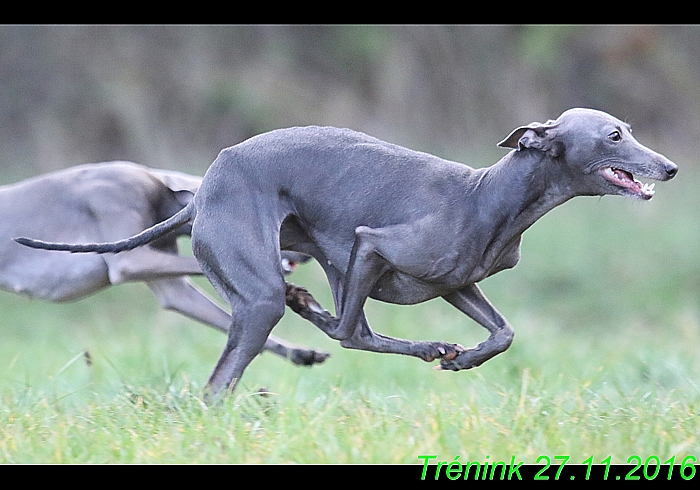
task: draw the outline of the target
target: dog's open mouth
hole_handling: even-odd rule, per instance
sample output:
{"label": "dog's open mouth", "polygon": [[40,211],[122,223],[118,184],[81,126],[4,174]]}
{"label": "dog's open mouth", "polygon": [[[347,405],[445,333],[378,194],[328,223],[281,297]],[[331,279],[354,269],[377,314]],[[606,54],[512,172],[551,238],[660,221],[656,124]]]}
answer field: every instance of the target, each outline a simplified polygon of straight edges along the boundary
{"label": "dog's open mouth", "polygon": [[610,167],[604,167],[600,172],[607,180],[619,187],[621,187],[635,196],[645,200],[651,199],[655,193],[654,188],[655,184],[642,183],[635,179],[633,175],[629,172],[621,169]]}

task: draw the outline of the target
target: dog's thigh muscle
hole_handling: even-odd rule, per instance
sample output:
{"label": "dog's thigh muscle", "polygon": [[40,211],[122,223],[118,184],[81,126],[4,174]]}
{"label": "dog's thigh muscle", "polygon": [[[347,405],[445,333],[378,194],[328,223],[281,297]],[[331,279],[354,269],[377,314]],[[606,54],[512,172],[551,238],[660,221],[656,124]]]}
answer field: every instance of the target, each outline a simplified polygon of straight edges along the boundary
{"label": "dog's thigh muscle", "polygon": [[7,256],[0,267],[0,289],[22,294],[32,298],[38,298],[54,302],[73,301],[89,295],[109,286],[108,269],[102,257],[97,255],[69,254],[48,251],[27,249],[16,254]]}
{"label": "dog's thigh muscle", "polygon": [[226,346],[208,383],[209,388],[214,394],[231,387],[239,380],[250,361],[262,350],[273,328],[282,316],[285,308],[285,281],[280,261],[279,240],[279,229],[275,230],[275,221],[273,216],[256,216],[245,213],[232,212],[230,207],[211,202],[207,209],[207,214],[199,214],[193,223],[192,244],[195,255],[204,273],[217,290],[230,303],[232,319]]}

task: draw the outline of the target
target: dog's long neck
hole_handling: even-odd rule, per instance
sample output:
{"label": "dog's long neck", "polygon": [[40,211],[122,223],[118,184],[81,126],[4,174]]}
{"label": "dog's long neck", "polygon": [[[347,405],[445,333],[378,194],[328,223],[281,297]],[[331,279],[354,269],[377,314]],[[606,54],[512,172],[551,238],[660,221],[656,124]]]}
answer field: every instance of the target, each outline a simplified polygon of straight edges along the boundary
{"label": "dog's long neck", "polygon": [[569,184],[571,178],[561,163],[536,150],[512,151],[491,167],[482,170],[477,188],[478,221],[484,226],[490,227],[489,242],[484,244],[482,259],[482,269],[475,272],[478,277],[485,277],[505,268],[513,267],[519,259],[519,246],[522,233],[549,211],[575,196]]}
{"label": "dog's long neck", "polygon": [[492,206],[495,222],[501,222],[508,230],[506,234],[513,236],[519,235],[550,210],[576,196],[570,185],[572,177],[562,163],[539,151],[527,149],[510,153],[484,172],[481,182],[482,192],[497,206]]}

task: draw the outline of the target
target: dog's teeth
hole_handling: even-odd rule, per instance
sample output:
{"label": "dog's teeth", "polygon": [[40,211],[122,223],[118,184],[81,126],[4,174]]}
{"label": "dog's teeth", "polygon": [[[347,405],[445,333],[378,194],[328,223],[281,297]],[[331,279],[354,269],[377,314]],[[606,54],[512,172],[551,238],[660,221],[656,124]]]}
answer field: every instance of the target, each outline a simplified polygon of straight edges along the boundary
{"label": "dog's teeth", "polygon": [[655,187],[655,183],[648,184],[650,183],[644,183],[642,187],[642,192],[648,194],[652,195],[655,193],[654,188]]}

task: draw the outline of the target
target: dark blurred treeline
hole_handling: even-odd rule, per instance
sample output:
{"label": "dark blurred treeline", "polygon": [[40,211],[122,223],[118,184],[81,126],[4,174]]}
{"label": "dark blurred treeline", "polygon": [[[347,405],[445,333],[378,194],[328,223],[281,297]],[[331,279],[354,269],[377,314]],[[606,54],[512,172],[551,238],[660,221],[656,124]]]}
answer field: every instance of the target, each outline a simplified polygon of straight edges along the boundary
{"label": "dark blurred treeline", "polygon": [[[583,106],[602,109],[630,122],[644,143],[688,166],[700,133],[700,26],[386,26],[0,26],[0,180],[8,181],[79,163],[117,159],[127,159],[158,167],[203,173],[221,149],[265,130],[294,125],[319,124],[351,127],[388,140],[455,159],[494,145],[515,126],[556,117],[568,107]],[[493,162],[467,162],[479,167]]]}

